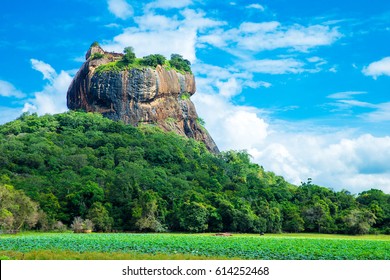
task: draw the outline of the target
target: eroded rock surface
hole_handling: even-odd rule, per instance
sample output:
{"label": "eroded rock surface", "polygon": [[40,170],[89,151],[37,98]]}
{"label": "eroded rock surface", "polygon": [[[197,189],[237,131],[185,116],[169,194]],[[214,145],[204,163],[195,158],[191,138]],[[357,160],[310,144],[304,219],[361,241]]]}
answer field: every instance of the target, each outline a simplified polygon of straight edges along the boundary
{"label": "eroded rock surface", "polygon": [[[189,73],[183,74],[158,66],[154,69],[150,68],[138,69],[134,68],[129,70],[96,72],[98,66],[121,59],[122,54],[104,52],[99,46],[93,46],[87,51],[86,60],[74,78],[68,90],[67,97],[67,104],[69,109],[82,109],[88,112],[100,112],[106,117],[115,120],[121,120],[128,124],[136,126],[142,123],[156,124],[166,131],[173,131],[180,135],[192,138],[205,143],[207,148],[214,153],[218,153],[218,148],[209,134],[198,122],[198,116],[194,105],[188,97],[194,94],[196,89],[194,76]],[[93,59],[95,53],[103,54],[103,58]]]}

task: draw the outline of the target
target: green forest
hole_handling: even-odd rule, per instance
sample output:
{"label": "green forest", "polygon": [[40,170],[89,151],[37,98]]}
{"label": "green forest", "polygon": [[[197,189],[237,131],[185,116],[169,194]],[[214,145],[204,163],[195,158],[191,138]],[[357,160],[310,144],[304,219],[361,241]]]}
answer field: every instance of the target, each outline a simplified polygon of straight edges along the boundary
{"label": "green forest", "polygon": [[0,226],[3,231],[14,231],[30,229],[43,231],[62,230],[70,226],[75,220],[92,222],[95,231],[106,232],[232,232],[255,233],[304,232],[357,234],[378,233],[390,234],[390,195],[376,189],[368,190],[356,195],[345,190],[337,191],[314,184],[310,178],[299,186],[292,185],[281,177],[252,162],[250,156],[244,151],[228,151],[217,154],[209,153],[204,144],[171,133],[167,133],[152,125],[136,127],[113,121],[96,114],[72,111],[63,114],[38,116],[34,114],[24,114],[16,120],[0,126]]}

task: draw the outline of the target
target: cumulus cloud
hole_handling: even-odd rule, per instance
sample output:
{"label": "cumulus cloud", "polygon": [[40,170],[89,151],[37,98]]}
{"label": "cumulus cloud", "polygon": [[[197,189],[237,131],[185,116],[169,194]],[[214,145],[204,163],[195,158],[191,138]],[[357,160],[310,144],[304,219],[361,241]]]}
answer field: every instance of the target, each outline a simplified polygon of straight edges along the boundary
{"label": "cumulus cloud", "polygon": [[49,81],[44,87],[42,91],[37,92],[33,93],[34,97],[29,99],[24,105],[23,111],[37,112],[40,115],[48,113],[52,114],[59,113],[67,111],[66,99],[66,95],[68,87],[71,82],[72,78],[66,71],[62,71],[58,74],[50,65],[44,62],[35,59],[31,59],[32,68],[42,73],[45,80]]}
{"label": "cumulus cloud", "polygon": [[[280,173],[296,184],[310,177],[318,184],[337,189],[346,188],[356,193],[366,189],[375,187],[385,189],[388,193],[390,190],[390,164],[387,159],[389,155],[390,137],[375,137],[369,134],[365,134],[356,137],[338,132],[330,134],[288,133],[284,135],[279,133],[267,140],[266,148],[254,159],[266,167]],[[280,139],[275,141],[275,137]],[[360,177],[360,181],[355,179]]]}
{"label": "cumulus cloud", "polygon": [[383,75],[386,76],[390,76],[390,57],[386,57],[378,61],[373,62],[366,67],[364,67],[362,71],[364,75],[368,76],[372,76],[374,79],[378,79],[376,78]]}
{"label": "cumulus cloud", "polygon": [[133,14],[133,8],[125,1],[127,0],[108,0],[108,3],[107,1],[109,11],[116,16],[116,17],[124,20],[132,16]]}
{"label": "cumulus cloud", "polygon": [[112,41],[103,45],[103,48],[112,51],[121,52],[127,46],[133,46],[138,57],[154,53],[159,53],[168,57],[173,53],[179,53],[192,62],[196,60],[196,53],[197,33],[211,28],[225,24],[226,23],[205,18],[204,13],[200,11],[196,12],[192,10],[187,9],[180,12],[181,16],[185,18],[179,20],[175,17],[168,17],[154,14],[154,12],[148,12],[141,16],[135,18],[135,22],[137,23],[137,27],[128,28],[121,34],[114,37]]}
{"label": "cumulus cloud", "polygon": [[284,177],[288,181],[298,185],[310,177],[316,184],[340,190],[344,188],[356,193],[372,188],[379,188],[390,193],[390,163],[388,159],[390,155],[390,137],[376,137],[370,134],[354,136],[352,131],[339,131],[327,128],[316,128],[316,132],[302,129],[305,124],[297,123],[285,123],[281,126],[266,120],[253,108],[234,105],[218,96],[203,95],[193,96],[200,115],[206,120],[206,126],[218,145],[222,150],[233,149],[246,149],[252,156],[254,161],[261,165],[266,169]]}
{"label": "cumulus cloud", "polygon": [[7,97],[12,97],[21,98],[25,97],[25,94],[22,92],[16,89],[13,84],[3,80],[0,80],[0,96]]}
{"label": "cumulus cloud", "polygon": [[196,106],[199,115],[205,120],[207,129],[210,131],[218,145],[222,150],[231,149],[240,150],[249,148],[262,142],[268,134],[267,128],[268,124],[257,115],[259,110],[253,107],[239,106],[234,105],[221,95],[207,94],[199,92],[192,98]]}
{"label": "cumulus cloud", "polygon": [[234,78],[230,78],[226,81],[217,81],[216,85],[219,89],[221,95],[225,97],[230,97],[236,95],[241,92],[242,88],[237,79],[233,77]]}
{"label": "cumulus cloud", "polygon": [[244,70],[240,70],[237,66],[227,67],[221,67],[204,63],[198,60],[192,69],[197,78],[197,84],[198,92],[201,92],[209,94],[221,95],[223,97],[228,99],[241,93],[244,88],[254,88],[252,89],[268,88],[272,86],[272,84],[266,81],[262,81],[254,80],[253,74]]}
{"label": "cumulus cloud", "polygon": [[[234,104],[231,100],[233,96],[238,95],[253,77],[247,72],[236,73],[233,69],[204,64],[195,67],[197,78],[197,92],[192,98],[196,106],[198,113],[206,122],[206,127],[221,150],[247,150],[252,156],[254,161],[268,170],[285,177],[288,181],[298,185],[311,177],[316,184],[340,190],[344,188],[356,193],[372,188],[378,188],[390,192],[390,163],[387,159],[390,155],[390,137],[376,137],[370,134],[357,135],[354,130],[338,129],[327,127],[319,127],[310,123],[296,122],[279,122],[270,118],[270,112],[264,111],[254,107]],[[337,101],[349,103],[349,106],[369,106],[363,102],[359,103],[352,98],[366,92],[360,91],[346,91],[332,94],[327,97]],[[390,113],[390,102],[386,105],[378,103],[373,109],[377,114],[372,113],[370,117],[383,119],[390,114],[385,114],[387,108]]]}

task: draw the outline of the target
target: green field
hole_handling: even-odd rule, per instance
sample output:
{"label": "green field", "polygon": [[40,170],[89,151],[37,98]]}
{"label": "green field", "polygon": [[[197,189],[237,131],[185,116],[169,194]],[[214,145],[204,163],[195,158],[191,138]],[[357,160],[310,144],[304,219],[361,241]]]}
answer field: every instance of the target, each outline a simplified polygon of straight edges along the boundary
{"label": "green field", "polygon": [[235,234],[230,237],[213,236],[212,234],[135,234],[121,233],[105,234],[101,233],[85,234],[61,233],[24,233],[15,235],[0,235],[0,258],[5,259],[228,259],[232,258],[239,259],[295,260],[316,260],[320,259],[331,260],[390,260],[390,236],[379,235],[375,236],[353,236],[306,234],[283,234],[263,235]]}

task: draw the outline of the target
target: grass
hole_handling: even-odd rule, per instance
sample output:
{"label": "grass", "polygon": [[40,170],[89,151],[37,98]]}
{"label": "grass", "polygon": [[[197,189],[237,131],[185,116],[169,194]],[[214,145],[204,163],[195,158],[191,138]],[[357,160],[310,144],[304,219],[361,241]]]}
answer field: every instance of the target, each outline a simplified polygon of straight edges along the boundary
{"label": "grass", "polygon": [[181,94],[180,97],[181,100],[190,100],[191,95],[187,92],[185,92]]}
{"label": "grass", "polygon": [[117,73],[125,70],[129,70],[134,68],[139,69],[144,69],[148,67],[146,66],[141,65],[140,61],[143,59],[139,58],[136,58],[133,63],[129,64],[128,64],[121,60],[110,62],[106,64],[101,65],[97,67],[95,72],[99,74],[105,72],[113,72]]}
{"label": "grass", "polygon": [[[126,70],[135,69],[133,68],[139,69],[143,69],[150,68],[154,69],[153,67],[149,66],[142,65],[141,60],[142,62],[142,58],[136,58],[133,63],[129,64],[125,63],[124,61],[120,60],[115,61],[104,64],[97,67],[95,72],[98,74],[105,72],[113,72],[117,73]],[[166,60],[163,66],[166,70],[173,70],[184,75],[187,73],[183,70],[179,70],[172,66],[170,64],[168,60]],[[90,58],[93,59],[95,58]]]}
{"label": "grass", "polygon": [[379,235],[353,236],[313,234],[267,234],[263,236],[251,234],[235,234],[231,237],[218,237],[211,234],[130,234],[125,233],[111,234],[103,234],[99,233],[87,234],[59,233],[24,233],[16,235],[6,235],[0,236],[0,258],[19,259],[171,259],[266,259],[270,260],[297,259],[358,260],[356,259],[369,260],[373,259],[382,260],[390,260],[390,236]]}
{"label": "grass", "polygon": [[176,121],[176,119],[172,117],[168,117],[167,119],[166,117],[166,121],[165,119],[166,123],[170,124],[174,124]]}
{"label": "grass", "polygon": [[103,252],[85,252],[81,253],[68,250],[35,250],[30,252],[8,251],[0,251],[0,260],[221,260],[230,259],[232,258],[217,257],[219,256],[212,257],[198,256],[190,254],[166,254],[160,253],[154,254],[150,254],[135,252],[130,252],[126,253],[116,252],[107,253]]}

